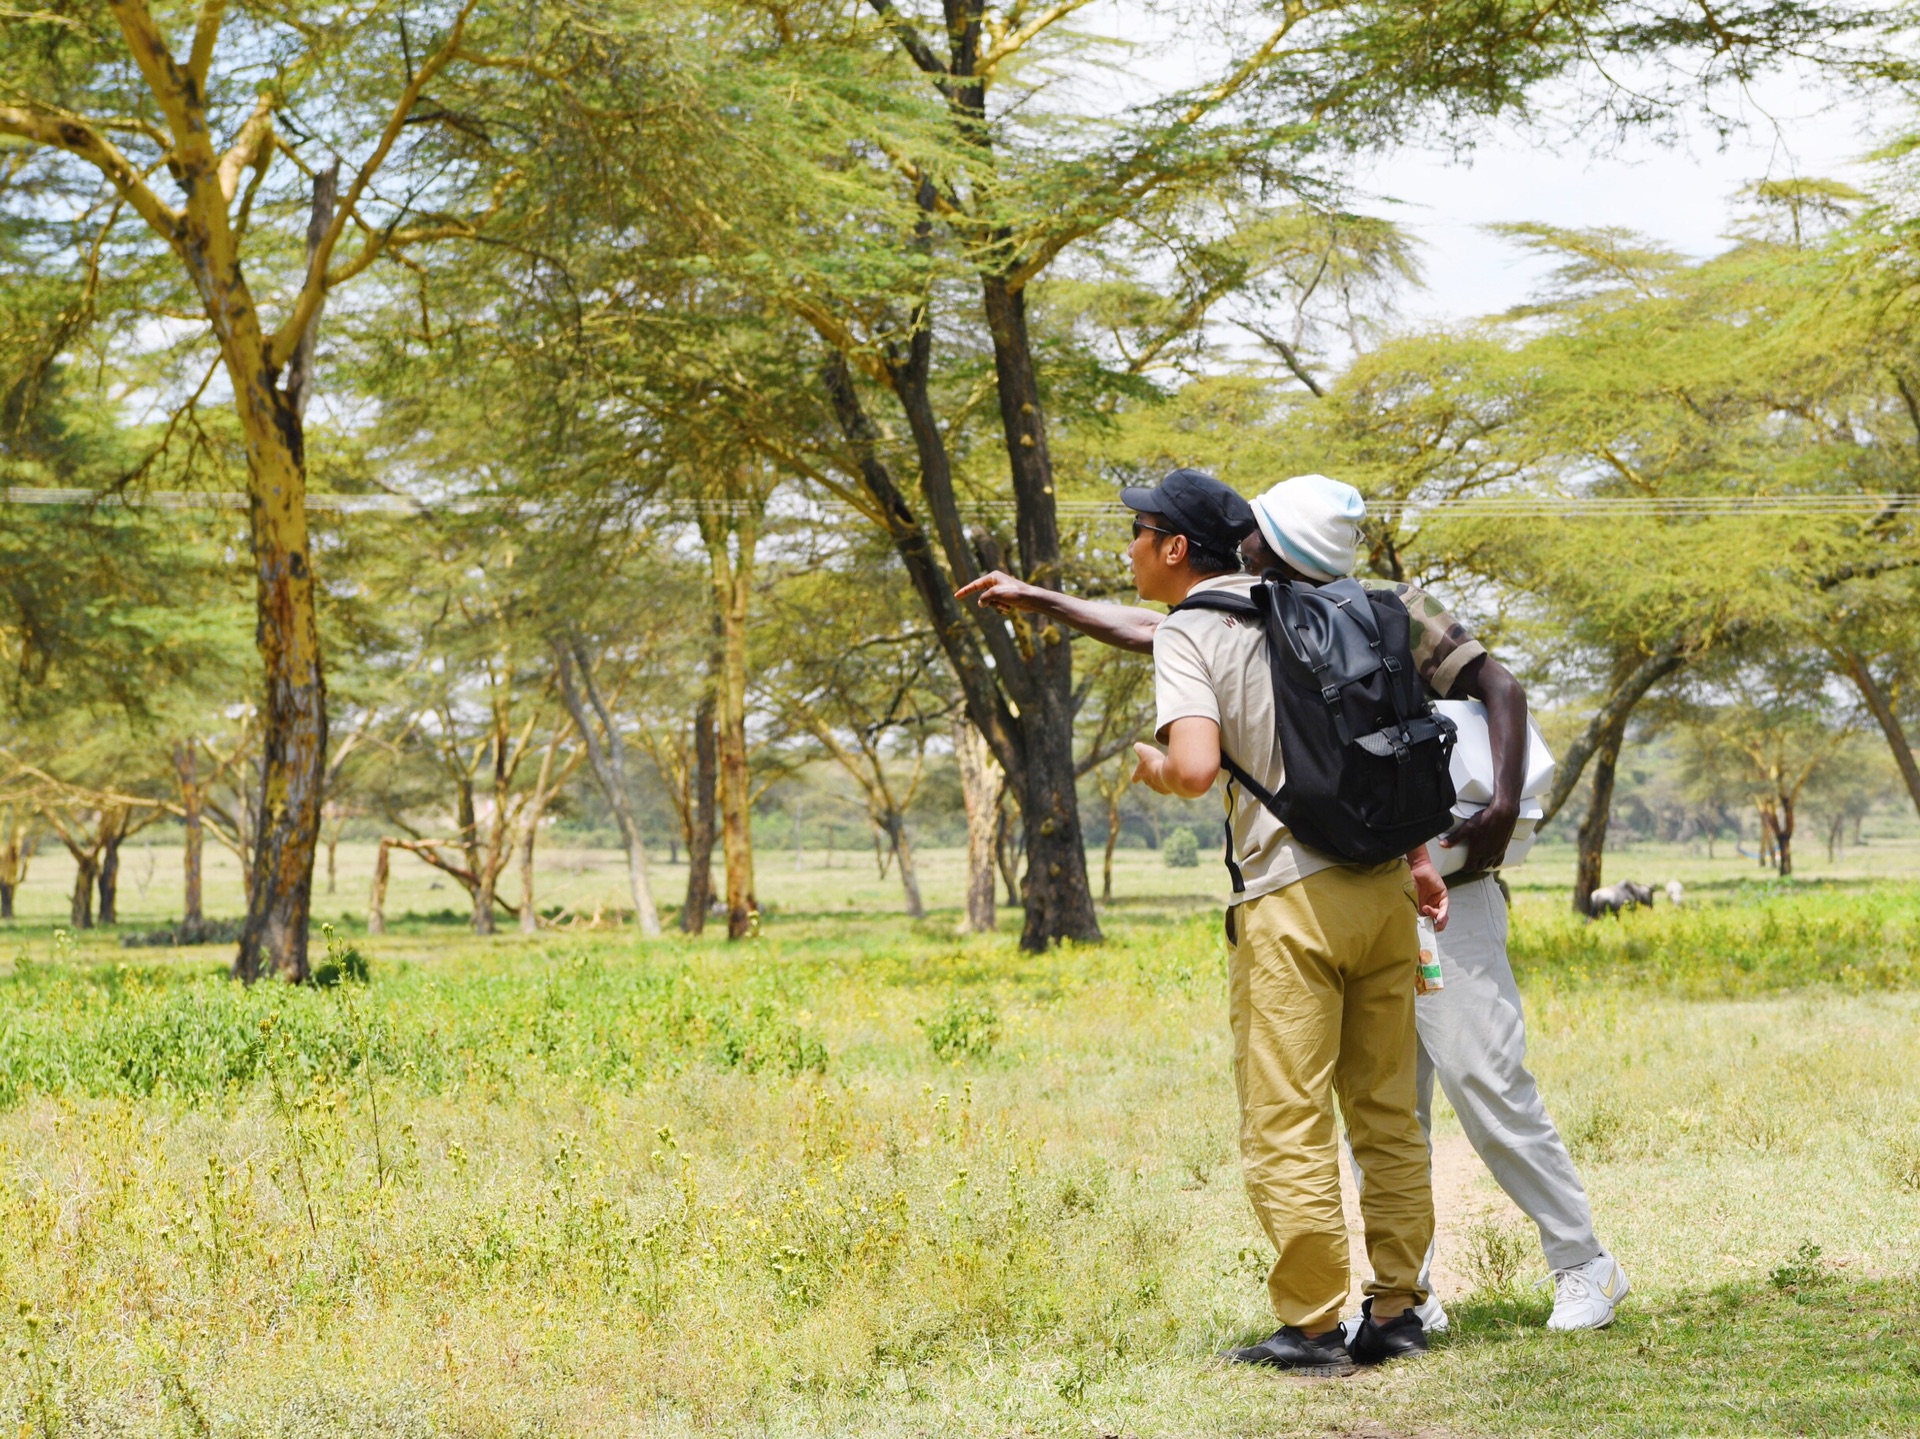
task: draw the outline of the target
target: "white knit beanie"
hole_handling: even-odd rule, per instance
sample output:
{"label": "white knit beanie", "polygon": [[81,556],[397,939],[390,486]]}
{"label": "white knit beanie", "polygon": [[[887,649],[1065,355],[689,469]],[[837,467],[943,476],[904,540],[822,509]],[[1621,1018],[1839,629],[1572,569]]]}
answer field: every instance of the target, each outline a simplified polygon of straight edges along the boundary
{"label": "white knit beanie", "polygon": [[1356,561],[1360,520],[1365,516],[1365,502],[1359,491],[1350,485],[1319,474],[1295,476],[1277,484],[1250,502],[1263,538],[1277,556],[1310,579],[1323,582],[1351,574]]}

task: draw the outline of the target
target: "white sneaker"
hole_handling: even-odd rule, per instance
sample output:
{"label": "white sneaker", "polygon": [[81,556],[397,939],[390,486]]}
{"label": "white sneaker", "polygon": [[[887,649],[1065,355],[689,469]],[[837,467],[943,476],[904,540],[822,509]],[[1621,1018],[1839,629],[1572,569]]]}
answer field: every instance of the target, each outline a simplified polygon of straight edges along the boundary
{"label": "white sneaker", "polygon": [[1580,1265],[1553,1271],[1550,1277],[1555,1289],[1555,1304],[1546,1325],[1550,1331],[1573,1331],[1604,1328],[1613,1321],[1616,1305],[1630,1293],[1629,1279],[1622,1266],[1610,1254],[1604,1252]]}
{"label": "white sneaker", "polygon": [[[1448,1332],[1450,1322],[1443,1304],[1436,1295],[1430,1293],[1427,1299],[1415,1308],[1415,1312],[1421,1320],[1425,1334],[1432,1335]],[[1358,1312],[1343,1319],[1340,1326],[1344,1338],[1350,1343],[1361,1325],[1362,1317]]]}

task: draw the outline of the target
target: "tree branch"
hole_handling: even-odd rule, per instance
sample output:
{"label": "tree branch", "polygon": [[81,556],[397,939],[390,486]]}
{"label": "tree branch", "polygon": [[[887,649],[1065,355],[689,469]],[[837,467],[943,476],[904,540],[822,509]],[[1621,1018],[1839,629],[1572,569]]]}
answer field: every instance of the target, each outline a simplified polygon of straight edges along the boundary
{"label": "tree branch", "polygon": [[177,251],[183,217],[151,190],[137,170],[115,146],[85,122],[16,106],[0,105],[0,134],[9,134],[49,147],[61,149],[93,164],[147,223]]}
{"label": "tree branch", "polygon": [[1668,637],[1625,676],[1590,721],[1587,729],[1559,761],[1553,786],[1537,827],[1542,828],[1551,821],[1571,796],[1586,766],[1610,728],[1620,722],[1656,683],[1680,669],[1689,660],[1680,635]]}
{"label": "tree branch", "polygon": [[218,172],[222,196],[229,204],[237,192],[239,177],[248,167],[263,166],[274,145],[272,125],[273,101],[268,95],[263,94],[257,97],[255,109],[241,128],[233,144],[220,160]]}
{"label": "tree branch", "polygon": [[1255,336],[1275,351],[1292,374],[1317,398],[1324,398],[1326,391],[1300,359],[1292,346],[1277,336],[1269,333],[1247,321],[1241,320],[1235,322]]}
{"label": "tree branch", "polygon": [[952,78],[950,70],[912,24],[896,9],[891,0],[870,0],[872,7],[881,17],[919,68],[939,81],[944,92],[946,82]]}
{"label": "tree branch", "polygon": [[[266,357],[270,368],[283,368],[318,307],[329,284],[327,267],[350,215],[356,214],[359,201],[405,127],[407,119],[428,84],[454,58],[477,0],[465,0],[443,45],[420,67],[396,104],[385,129],[372,154],[360,169],[310,260],[305,281],[289,315],[270,340]],[[334,284],[366,267],[375,256],[368,254],[345,275],[335,278]]]}
{"label": "tree branch", "polygon": [[226,8],[225,0],[204,0],[197,23],[186,72],[204,101],[205,88],[215,46]]}

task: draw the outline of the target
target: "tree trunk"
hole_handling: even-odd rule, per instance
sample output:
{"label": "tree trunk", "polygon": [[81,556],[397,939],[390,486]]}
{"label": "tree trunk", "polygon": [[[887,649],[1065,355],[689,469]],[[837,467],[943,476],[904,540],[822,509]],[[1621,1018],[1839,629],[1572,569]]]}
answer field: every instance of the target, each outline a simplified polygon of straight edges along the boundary
{"label": "tree trunk", "polygon": [[960,770],[968,836],[968,874],[964,932],[987,932],[996,929],[995,862],[1004,776],[992,754],[991,748],[975,726],[962,720],[955,728],[955,751]]}
{"label": "tree trunk", "polygon": [[[1063,938],[1096,942],[1101,936],[1088,879],[1085,849],[1077,803],[1071,647],[1065,628],[1051,622],[1030,626],[1027,658],[1035,702],[1022,705],[1017,717],[1025,744],[1021,810],[1026,831],[1027,881],[1021,947],[1036,952]],[[990,273],[982,279],[983,308],[993,344],[1000,414],[1016,502],[1016,530],[1025,580],[1051,590],[1061,587],[1062,565],[1050,453],[1021,290],[1011,290],[1003,277]]]}
{"label": "tree trunk", "polygon": [[530,823],[526,827],[521,845],[520,859],[521,881],[521,904],[519,910],[519,929],[522,934],[533,935],[538,931],[538,915],[535,905],[534,874],[534,854],[538,824]]}
{"label": "tree trunk", "polygon": [[[538,828],[554,791],[558,788],[553,779],[553,771],[562,732],[557,725],[543,755],[532,795],[527,804],[523,816],[524,832],[520,850],[522,899],[518,912],[519,930],[530,936],[538,931],[538,914],[535,902],[534,855]],[[657,916],[651,933],[658,935]],[[643,885],[640,893],[651,895]]]}
{"label": "tree trunk", "polygon": [[737,543],[737,554],[728,545],[728,529],[713,525],[708,538],[715,604],[720,618],[722,661],[716,683],[720,806],[723,849],[727,872],[728,938],[739,939],[754,933],[758,917],[754,886],[751,828],[752,797],[746,734],[747,632],[757,529],[755,517],[747,513],[734,519],[731,532]]}
{"label": "tree trunk", "polygon": [[32,845],[27,835],[26,826],[11,807],[0,812],[0,919],[11,920],[14,916],[14,898],[18,887],[25,882]]}
{"label": "tree trunk", "polygon": [[716,700],[710,684],[696,711],[694,745],[695,753],[692,831],[688,840],[688,883],[680,918],[680,930],[691,935],[703,934],[706,917],[713,898],[712,856],[716,838],[717,774],[717,729]]}
{"label": "tree trunk", "polygon": [[1592,790],[1587,814],[1579,828],[1576,873],[1572,900],[1574,911],[1584,915],[1591,915],[1591,894],[1601,883],[1603,858],[1618,758],[1628,719],[1629,710],[1622,706],[1598,736],[1592,755]]}
{"label": "tree trunk", "polygon": [[[825,388],[867,491],[878,505],[965,697],[968,717],[988,739],[1020,803],[1028,846],[1022,945],[1039,949],[1058,937],[1097,938],[1073,785],[1071,663],[1066,636],[1059,626],[1018,619],[1011,630],[1000,615],[970,617],[958,607],[924,530],[880,455],[880,433],[865,414],[844,355],[834,352],[821,371]],[[1024,310],[1001,284],[999,307],[990,304],[1003,417],[1013,466],[1023,570],[1033,583],[1058,587],[1061,569],[1052,487],[1030,362],[1019,363],[1025,342]],[[930,330],[923,312],[910,341],[908,360],[892,366],[893,387],[913,432],[921,483],[954,578],[965,582],[977,572],[960,526],[943,437],[926,388]]]}
{"label": "tree trunk", "polygon": [[121,833],[115,831],[105,838],[96,882],[99,896],[98,923],[104,926],[117,924],[117,886],[119,877]]}
{"label": "tree trunk", "polygon": [[1796,827],[1795,813],[1796,801],[1792,795],[1782,794],[1779,798],[1779,805],[1777,825],[1777,872],[1782,877],[1789,877],[1792,872],[1792,844]]}
{"label": "tree trunk", "polygon": [[456,821],[462,853],[468,873],[477,875],[481,866],[481,861],[478,837],[478,824],[471,779],[463,775],[456,780]]}
{"label": "tree trunk", "polygon": [[1916,811],[1920,811],[1920,764],[1887,695],[1872,674],[1862,657],[1850,649],[1842,649],[1841,656],[1848,676],[1855,684],[1884,735]]}
{"label": "tree trunk", "polygon": [[996,817],[995,861],[1006,889],[1006,902],[1009,907],[1019,907],[1023,905],[1024,886],[1019,875],[1019,852],[1013,841],[1012,820],[1003,797],[1003,803]]}
{"label": "tree trunk", "polygon": [[1103,904],[1110,904],[1112,899],[1113,860],[1119,831],[1119,814],[1121,797],[1124,793],[1124,780],[1105,795],[1107,831],[1103,859],[1101,900]]}
{"label": "tree trunk", "polygon": [[[559,684],[564,702],[585,747],[592,772],[613,813],[627,862],[629,887],[637,925],[643,935],[656,938],[662,931],[652,894],[643,839],[634,811],[625,771],[623,741],[595,682],[584,646],[576,636],[563,636],[554,642]],[[604,746],[586,709],[589,703],[605,735]]]}
{"label": "tree trunk", "polygon": [[70,922],[75,930],[85,930],[93,928],[93,898],[98,872],[97,858],[90,855],[76,855],[76,876],[70,907]]}
{"label": "tree trunk", "polygon": [[192,740],[173,745],[173,759],[182,800],[183,818],[183,904],[182,930],[187,937],[196,938],[205,925],[203,902],[204,838],[203,812],[204,795],[197,778],[197,750]]}
{"label": "tree trunk", "polygon": [[367,929],[369,936],[385,935],[386,931],[385,908],[390,871],[391,842],[383,837],[379,843],[371,885]]}
{"label": "tree trunk", "polygon": [[471,932],[480,936],[491,936],[496,933],[494,903],[498,874],[492,862],[485,862],[474,871],[475,882],[472,892],[472,914],[470,924]]}
{"label": "tree trunk", "polygon": [[898,858],[907,916],[916,920],[924,918],[925,911],[904,816],[896,811],[888,814],[886,822],[894,855]]}
{"label": "tree trunk", "polygon": [[336,859],[337,855],[338,835],[333,833],[326,840],[326,856],[327,892],[330,896],[336,892],[337,880]]}
{"label": "tree trunk", "polygon": [[[231,313],[235,330],[222,344],[248,460],[252,552],[256,576],[256,641],[265,673],[260,800],[246,921],[232,968],[233,975],[249,983],[269,971],[290,982],[306,982],[312,882],[323,799],[327,725],[326,700],[305,505],[304,406],[310,386],[297,385],[291,395],[277,390],[266,341],[235,263],[225,285],[207,278],[209,306]],[[316,180],[309,250],[334,209],[332,185]],[[317,312],[301,342],[310,348]]]}

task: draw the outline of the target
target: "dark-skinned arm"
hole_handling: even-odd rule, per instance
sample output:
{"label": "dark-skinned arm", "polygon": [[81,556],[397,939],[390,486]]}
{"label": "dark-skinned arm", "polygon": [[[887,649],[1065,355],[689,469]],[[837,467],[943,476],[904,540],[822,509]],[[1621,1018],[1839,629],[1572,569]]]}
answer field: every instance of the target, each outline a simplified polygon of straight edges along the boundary
{"label": "dark-skinned arm", "polygon": [[1024,582],[997,570],[989,572],[955,592],[958,599],[972,599],[1003,612],[1028,611],[1055,619],[1104,644],[1134,653],[1151,654],[1154,634],[1163,615],[1143,608],[1111,602],[1083,600]]}
{"label": "dark-skinned arm", "polygon": [[1482,701],[1487,711],[1490,746],[1495,770],[1494,791],[1490,804],[1443,837],[1440,844],[1448,848],[1467,846],[1466,873],[1477,873],[1497,867],[1503,859],[1517,822],[1521,788],[1524,783],[1528,753],[1527,703],[1523,688],[1507,668],[1489,655],[1480,655],[1462,670],[1450,691],[1450,697],[1464,696]]}

